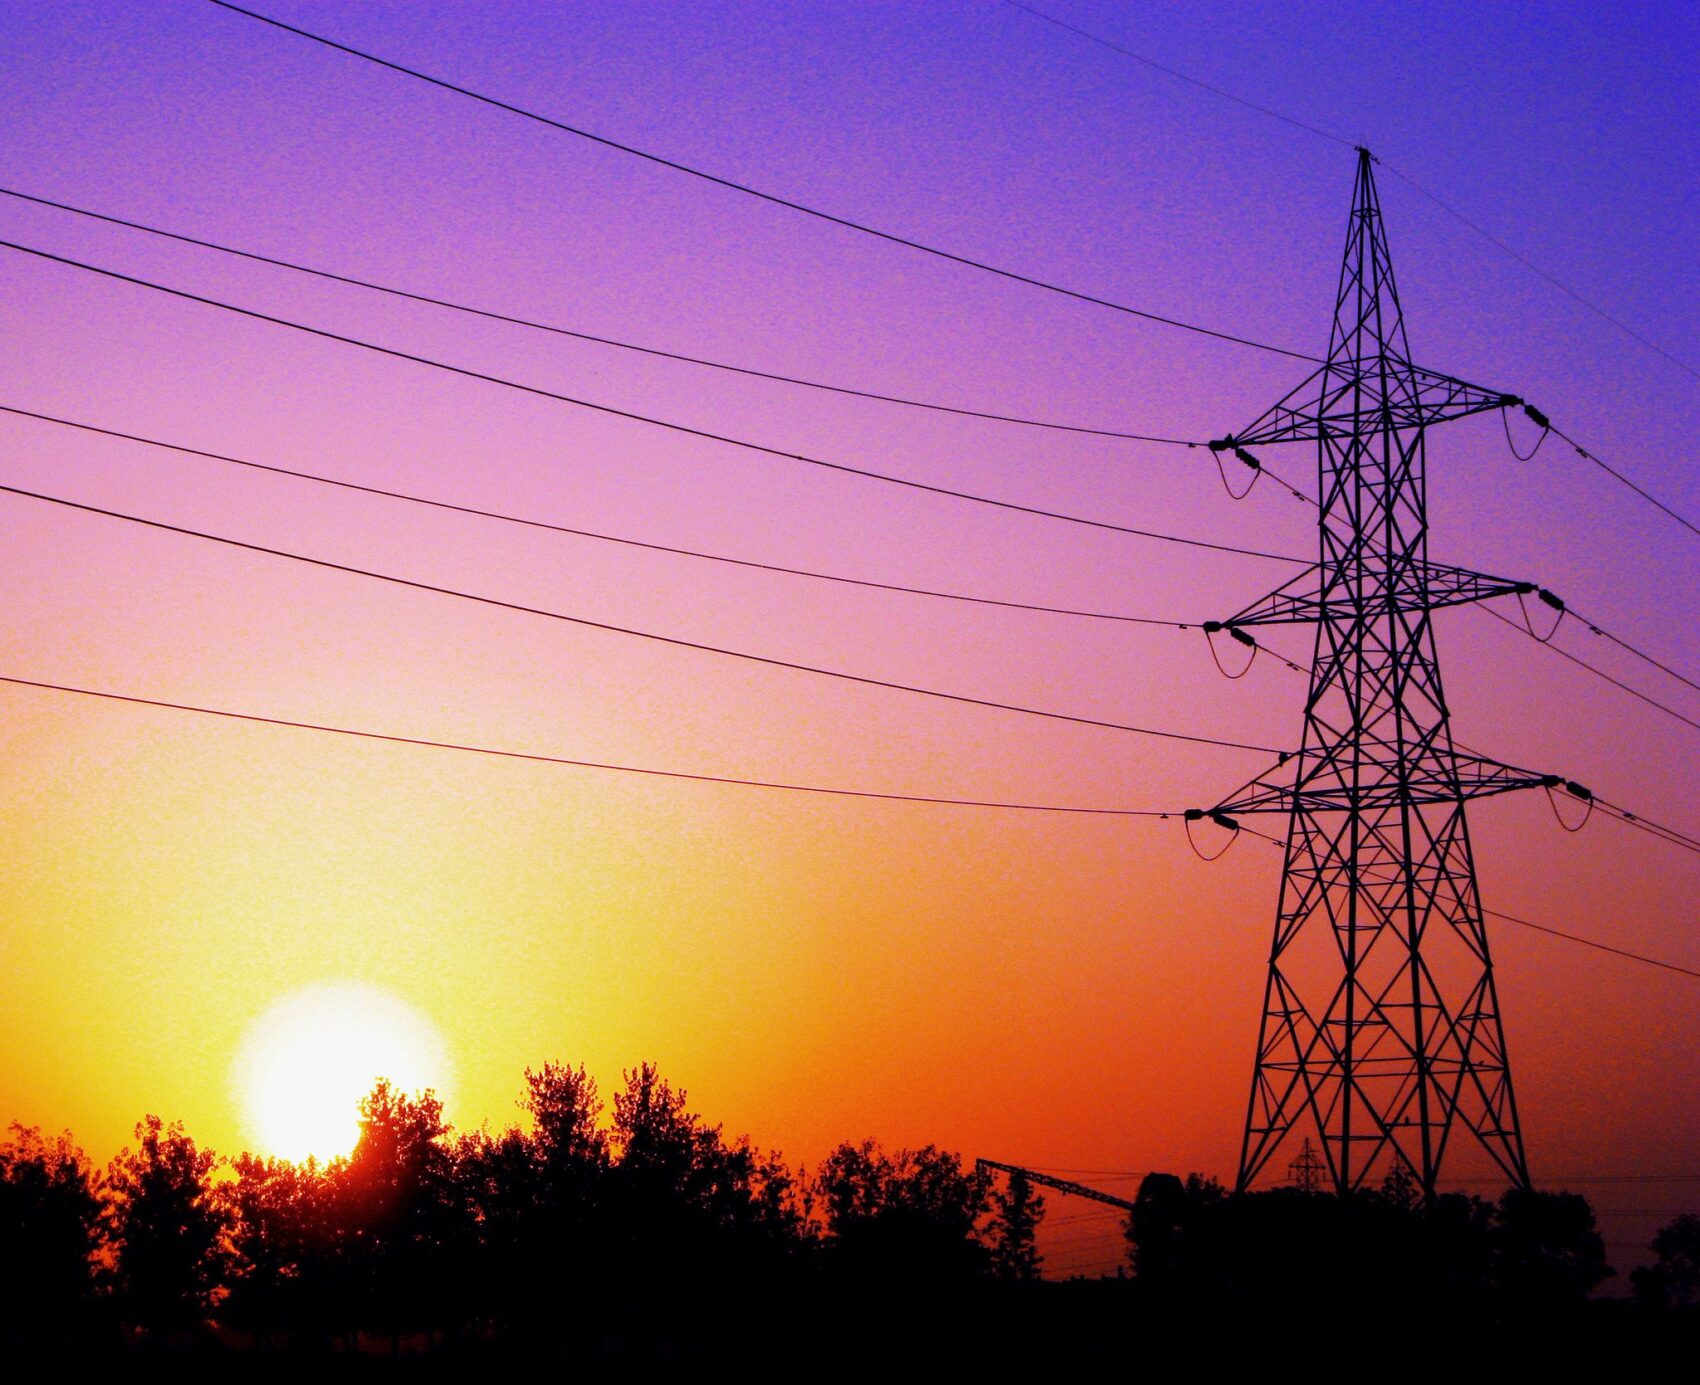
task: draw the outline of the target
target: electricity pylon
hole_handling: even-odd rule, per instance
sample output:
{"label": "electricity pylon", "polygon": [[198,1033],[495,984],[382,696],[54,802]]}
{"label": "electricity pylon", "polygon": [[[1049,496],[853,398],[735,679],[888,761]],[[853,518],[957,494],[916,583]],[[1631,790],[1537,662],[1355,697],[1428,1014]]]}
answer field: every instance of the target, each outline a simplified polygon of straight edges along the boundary
{"label": "electricity pylon", "polygon": [[1425,434],[1438,424],[1521,401],[1412,364],[1367,149],[1361,151],[1327,360],[1314,374],[1243,431],[1210,444],[1256,466],[1248,447],[1314,441],[1319,459],[1320,556],[1316,566],[1219,625],[1247,644],[1252,626],[1314,622],[1314,658],[1300,750],[1206,815],[1233,827],[1237,814],[1287,813],[1285,860],[1238,1178],[1242,1190],[1258,1176],[1295,1125],[1315,1131],[1332,1187],[1345,1194],[1393,1161],[1405,1164],[1431,1198],[1443,1160],[1455,1139],[1473,1141],[1518,1186],[1528,1175],[1465,812],[1467,800],[1557,781],[1459,751],[1453,745],[1430,616],[1437,608],[1531,590],[1531,586],[1428,561]]}

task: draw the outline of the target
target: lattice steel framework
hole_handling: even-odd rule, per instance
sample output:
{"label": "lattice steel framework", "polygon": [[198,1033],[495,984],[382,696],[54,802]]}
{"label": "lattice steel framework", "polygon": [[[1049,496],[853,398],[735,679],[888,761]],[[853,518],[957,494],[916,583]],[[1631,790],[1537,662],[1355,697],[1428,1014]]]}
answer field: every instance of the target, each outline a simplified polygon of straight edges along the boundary
{"label": "lattice steel framework", "polygon": [[1431,621],[1434,609],[1522,590],[1529,586],[1429,562],[1424,434],[1435,424],[1517,403],[1508,396],[1412,365],[1368,153],[1362,150],[1326,363],[1247,429],[1211,445],[1219,450],[1307,441],[1318,445],[1321,560],[1307,573],[1221,624],[1245,634],[1258,625],[1314,621],[1317,634],[1301,749],[1217,808],[1214,817],[1277,811],[1288,814],[1285,860],[1238,1179],[1243,1189],[1258,1176],[1296,1125],[1316,1135],[1330,1184],[1343,1194],[1401,1160],[1431,1196],[1449,1148],[1460,1138],[1474,1142],[1512,1182],[1526,1186],[1528,1175],[1466,817],[1467,800],[1540,784],[1543,777],[1454,749]]}

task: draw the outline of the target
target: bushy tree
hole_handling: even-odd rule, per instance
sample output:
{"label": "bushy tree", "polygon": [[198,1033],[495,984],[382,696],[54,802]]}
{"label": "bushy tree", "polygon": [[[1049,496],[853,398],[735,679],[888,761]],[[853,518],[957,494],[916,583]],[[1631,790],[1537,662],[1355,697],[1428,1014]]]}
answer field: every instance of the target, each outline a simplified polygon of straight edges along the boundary
{"label": "bushy tree", "polygon": [[1512,1188],[1502,1196],[1497,1206],[1492,1232],[1493,1270],[1498,1297],[1512,1311],[1529,1308],[1548,1310],[1581,1303],[1588,1293],[1612,1274],[1590,1205],[1581,1195]]}
{"label": "bushy tree", "polygon": [[452,1183],[453,1166],[440,1100],[429,1090],[412,1097],[381,1079],[360,1104],[360,1136],[350,1157],[331,1169],[331,1214],[341,1219],[353,1286],[374,1330],[389,1335],[394,1349],[403,1333],[432,1330],[449,1322],[451,1311],[451,1249],[462,1239],[464,1204]]}
{"label": "bushy tree", "polygon": [[604,1110],[595,1081],[580,1064],[577,1068],[546,1061],[539,1070],[525,1069],[526,1092],[519,1103],[532,1120],[531,1141],[541,1166],[563,1181],[573,1181],[597,1175],[606,1168],[609,1156],[607,1135],[599,1123]]}
{"label": "bushy tree", "polygon": [[997,1278],[1013,1281],[1029,1281],[1038,1279],[1042,1260],[1036,1245],[1036,1232],[1045,1210],[1045,1200],[1024,1173],[1016,1172],[1010,1175],[1007,1188],[992,1193],[992,1218],[988,1228],[992,1272]]}
{"label": "bushy tree", "polygon": [[101,1210],[88,1161],[67,1132],[49,1140],[37,1129],[14,1124],[6,1141],[0,1145],[0,1341],[15,1347],[24,1343],[68,1342],[89,1331],[94,1321],[94,1266],[101,1244]]}
{"label": "bushy tree", "polygon": [[1654,1265],[1637,1268],[1631,1275],[1637,1299],[1647,1306],[1660,1309],[1700,1310],[1700,1215],[1684,1214],[1660,1228],[1653,1239],[1652,1248],[1658,1258]]}
{"label": "bushy tree", "polygon": [[842,1144],[827,1157],[815,1176],[814,1189],[825,1219],[829,1254],[838,1272],[855,1278],[885,1276],[904,1281],[962,1282],[987,1272],[989,1255],[975,1233],[988,1204],[989,1176],[978,1170],[966,1170],[957,1156],[931,1146],[889,1154],[874,1141]]}
{"label": "bushy tree", "polygon": [[219,1312],[220,1321],[253,1333],[257,1339],[322,1340],[337,1332],[351,1333],[354,1325],[348,1311],[347,1231],[332,1207],[333,1179],[343,1166],[322,1167],[310,1158],[301,1164],[244,1153],[231,1163],[235,1177],[221,1188],[231,1221],[228,1295]]}
{"label": "bushy tree", "polygon": [[1209,1254],[1201,1243],[1213,1239],[1227,1194],[1218,1181],[1193,1172],[1183,1180],[1176,1175],[1157,1172],[1142,1179],[1125,1226],[1125,1234],[1136,1275],[1150,1287],[1169,1288],[1198,1281]]}
{"label": "bushy tree", "polygon": [[651,1063],[625,1073],[625,1088],[615,1095],[612,1134],[613,1207],[629,1271],[647,1263],[646,1278],[669,1262],[678,1274],[701,1277],[716,1267],[721,1271],[759,1272],[786,1258],[799,1242],[803,1219],[795,1182],[779,1156],[762,1152],[745,1139],[729,1143],[718,1125],[710,1126],[688,1108],[686,1092],[672,1088]]}
{"label": "bushy tree", "polygon": [[107,1226],[113,1248],[111,1273],[116,1302],[126,1323],[152,1333],[180,1333],[204,1327],[222,1280],[226,1259],[227,1205],[210,1180],[220,1161],[212,1151],[198,1149],[179,1121],[169,1124],[150,1114],[135,1127],[136,1149],[125,1148],[109,1165],[103,1181]]}
{"label": "bushy tree", "polygon": [[601,1278],[605,1278],[606,1199],[610,1158],[597,1085],[584,1069],[546,1062],[538,1070],[527,1069],[520,1106],[529,1118],[530,1130],[512,1127],[498,1133],[481,1130],[460,1136],[453,1148],[456,1186],[464,1200],[475,1243],[458,1261],[467,1281],[465,1297],[484,1330],[532,1335],[545,1330],[560,1334],[568,1317],[589,1311]]}

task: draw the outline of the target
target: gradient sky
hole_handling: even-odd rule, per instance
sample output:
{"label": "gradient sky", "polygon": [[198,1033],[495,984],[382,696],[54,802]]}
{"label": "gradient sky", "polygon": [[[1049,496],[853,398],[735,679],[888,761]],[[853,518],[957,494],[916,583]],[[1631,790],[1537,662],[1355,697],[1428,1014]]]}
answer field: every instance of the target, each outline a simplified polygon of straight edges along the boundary
{"label": "gradient sky", "polygon": [[[1249,839],[1212,866],[1194,859],[1176,822],[1039,817],[695,786],[373,745],[11,689],[0,691],[0,797],[11,861],[0,879],[0,1115],[73,1131],[103,1160],[144,1110],[180,1118],[221,1151],[248,1141],[230,1075],[244,1026],[296,986],[350,980],[389,989],[441,1025],[457,1064],[448,1112],[461,1125],[508,1121],[524,1064],[581,1059],[609,1087],[623,1066],[654,1058],[706,1114],[802,1162],[863,1134],[1059,1168],[1232,1170],[1242,1116],[1280,858]],[[1207,438],[1248,422],[1303,374],[1301,364],[1133,320],[871,241],[449,96],[202,4],[99,2],[4,11],[3,182],[18,189],[584,330],[872,389],[1129,430]],[[1324,345],[1353,172],[1351,153],[995,4],[266,4],[269,12],[640,146],[911,236],[1164,313],[1314,352]],[[1176,809],[1212,801],[1261,766],[1259,757],[925,701],[466,606],[4,496],[0,673],[409,734],[691,770],[910,792]],[[908,494],[442,375],[5,253],[0,402],[347,478],[654,540],[893,581],[1188,620],[1226,614],[1282,579],[1284,568]],[[1568,285],[1691,365],[1699,361],[1693,7],[1139,5],[1050,0],[1051,11],[1215,85],[1370,147]],[[1272,662],[1225,683],[1196,634],[951,605],[718,567],[457,517],[4,419],[7,482],[604,620],[1011,701],[1273,745],[1297,737],[1302,684]],[[1311,512],[1266,484],[1236,506],[1204,454],[949,418],[732,377],[387,301],[0,199],[0,236],[441,358],[773,445],[1170,532],[1309,555]],[[1380,193],[1418,361],[1535,400],[1575,437],[1692,515],[1700,384],[1383,173]],[[1697,1171],[1700,984],[1502,924],[1490,924],[1512,1057],[1536,1179]],[[1429,441],[1435,558],[1544,583],[1608,628],[1693,673],[1692,601],[1700,542],[1555,443],[1520,464],[1491,415],[1446,427]],[[1696,733],[1468,609],[1438,618],[1457,736],[1510,762],[1558,771],[1692,833]],[[1485,904],[1695,967],[1698,860],[1602,818],[1568,837],[1535,795],[1480,804],[1472,817]],[[1700,697],[1569,624],[1559,642],[1696,718]],[[1591,1189],[1602,1208],[1681,1207],[1692,1185]],[[1105,1258],[1090,1221],[1058,1235],[1058,1267]]]}

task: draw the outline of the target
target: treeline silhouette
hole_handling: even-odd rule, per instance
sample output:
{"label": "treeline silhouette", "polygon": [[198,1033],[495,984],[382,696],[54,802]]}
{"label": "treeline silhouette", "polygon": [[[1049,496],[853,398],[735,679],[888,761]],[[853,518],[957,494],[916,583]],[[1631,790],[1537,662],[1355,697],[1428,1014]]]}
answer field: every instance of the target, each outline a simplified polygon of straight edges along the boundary
{"label": "treeline silhouette", "polygon": [[[1100,1283],[1045,1284],[1036,1240],[1046,1201],[1019,1175],[999,1184],[937,1147],[889,1152],[871,1140],[841,1145],[807,1172],[703,1120],[651,1064],[628,1072],[608,1111],[584,1068],[550,1064],[526,1073],[523,1126],[455,1133],[434,1094],[408,1095],[381,1081],[360,1105],[360,1137],[351,1155],[322,1164],[242,1156],[224,1161],[154,1115],[136,1126],[135,1141],[98,1174],[70,1139],[16,1126],[0,1151],[0,1301],[6,1350],[441,1357],[499,1355],[582,1363],[638,1359],[869,1360],[902,1344],[908,1361],[1118,1361],[1132,1327],[1199,1334],[1232,1323],[1290,1328],[1326,1304],[1367,1331],[1414,1309],[1441,1311],[1450,1330],[1577,1329],[1589,1292],[1611,1274],[1589,1205],[1578,1195],[1511,1191],[1495,1204],[1458,1194],[1425,1205],[1397,1173],[1380,1190],[1347,1200],[1289,1189],[1233,1197],[1204,1177],[1148,1176],[1127,1224],[1128,1267]],[[1700,1302],[1700,1218],[1681,1217],[1658,1233],[1656,1264],[1635,1274],[1637,1323],[1694,1323]]]}

